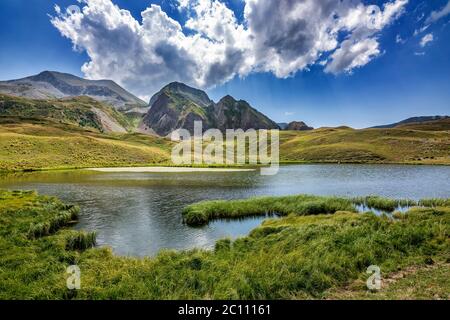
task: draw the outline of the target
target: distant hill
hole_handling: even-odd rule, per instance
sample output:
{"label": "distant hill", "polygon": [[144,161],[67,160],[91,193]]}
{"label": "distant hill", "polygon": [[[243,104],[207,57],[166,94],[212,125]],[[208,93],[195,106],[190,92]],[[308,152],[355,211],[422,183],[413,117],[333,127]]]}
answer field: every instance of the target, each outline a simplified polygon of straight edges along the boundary
{"label": "distant hill", "polygon": [[139,128],[140,132],[149,133],[155,133],[162,136],[168,135],[173,131],[177,129],[183,128],[193,132],[194,125],[194,121],[202,121],[204,130],[211,128],[216,128],[222,131],[229,129],[236,129],[240,128],[246,130],[250,128],[259,129],[277,129],[278,125],[267,117],[253,108],[245,100],[236,100],[229,95],[222,98],[218,103],[214,103],[205,92],[188,86],[182,83],[174,82],[165,86],[150,99],[150,109],[143,119]]}
{"label": "distant hill", "polygon": [[291,121],[286,128],[286,130],[290,130],[301,131],[313,130],[314,128],[307,125],[302,121]]}
{"label": "distant hill", "polygon": [[440,119],[431,121],[407,123],[399,125],[394,128],[399,129],[421,130],[423,131],[450,131],[450,117],[445,117]]}
{"label": "distant hill", "polygon": [[36,75],[16,80],[0,81],[0,93],[16,96],[34,99],[55,99],[80,96],[88,96],[96,100],[106,103],[123,112],[132,112],[145,113],[148,108],[145,102],[130,93],[111,80],[87,80],[70,74],[51,71],[45,71]]}
{"label": "distant hill", "polygon": [[30,99],[0,94],[0,120],[4,123],[31,123],[37,120],[49,121],[51,123],[64,124],[106,133],[116,132],[117,133],[125,133],[133,126],[128,118],[121,113],[109,106],[95,100],[89,97],[83,97],[56,99],[49,100],[35,99]]}
{"label": "distant hill", "polygon": [[438,120],[442,123],[426,122],[427,126],[423,128],[407,125],[394,128],[371,129],[353,129],[348,127],[322,128],[309,131],[282,131],[280,135],[280,162],[326,162],[349,163],[399,163],[422,164],[450,164],[450,141],[449,136],[450,120],[445,127],[444,120]]}
{"label": "distant hill", "polygon": [[421,116],[417,117],[413,117],[394,123],[385,125],[381,125],[372,127],[370,128],[392,128],[408,124],[416,124],[434,121],[446,119],[450,118],[449,116]]}

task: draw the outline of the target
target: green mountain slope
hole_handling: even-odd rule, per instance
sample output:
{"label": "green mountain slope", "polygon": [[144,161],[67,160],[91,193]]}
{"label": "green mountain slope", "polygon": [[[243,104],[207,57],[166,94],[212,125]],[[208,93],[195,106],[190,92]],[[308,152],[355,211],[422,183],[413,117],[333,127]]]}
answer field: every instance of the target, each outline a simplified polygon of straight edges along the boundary
{"label": "green mountain slope", "polygon": [[395,123],[384,125],[376,126],[371,128],[392,128],[407,125],[425,124],[429,122],[433,122],[446,119],[449,120],[450,118],[449,116],[421,116],[417,117],[412,117]]}
{"label": "green mountain slope", "polygon": [[4,95],[0,94],[0,117],[7,117],[16,122],[28,122],[32,119],[45,119],[57,122],[103,132],[113,132],[124,133],[132,129],[133,125],[131,118],[106,105],[88,97],[81,97],[51,100],[34,100]]}

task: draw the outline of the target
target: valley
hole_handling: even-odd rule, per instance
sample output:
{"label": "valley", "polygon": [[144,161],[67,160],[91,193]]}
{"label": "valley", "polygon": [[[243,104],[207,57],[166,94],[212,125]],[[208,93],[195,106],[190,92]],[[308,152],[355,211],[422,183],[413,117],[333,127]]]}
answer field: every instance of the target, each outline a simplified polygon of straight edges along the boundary
{"label": "valley", "polygon": [[[0,248],[2,252],[0,259],[0,299],[236,299],[364,299],[403,298],[407,289],[407,298],[448,298],[449,282],[441,281],[448,273],[448,248],[449,204],[445,189],[450,161],[450,119],[446,117],[419,118],[377,128],[355,129],[346,126],[313,128],[301,121],[277,124],[244,101],[226,95],[216,103],[204,92],[181,83],[170,83],[153,96],[147,106],[109,82],[91,82],[52,72],[14,82],[0,83],[0,187]],[[171,153],[174,144],[168,135],[175,129],[193,130],[194,121],[202,121],[205,129],[280,129],[280,171],[275,177],[259,175],[257,166],[198,165],[194,168],[172,168]],[[365,285],[366,269],[369,264],[379,264],[388,280],[379,292],[367,291]],[[67,264],[75,264],[83,270],[82,291],[72,291],[65,287],[64,272]],[[400,271],[407,279],[392,281]],[[433,272],[433,277],[424,276],[425,269]],[[424,293],[418,289],[431,288]]]}
{"label": "valley", "polygon": [[[151,317],[161,315],[171,318],[288,318],[305,312],[349,315],[348,302],[335,303],[330,300],[450,300],[450,31],[450,1],[368,0],[242,0],[134,0],[22,1],[2,0],[0,10],[0,304],[13,315],[29,312],[48,315],[53,301],[85,311],[96,306],[107,312],[128,316],[142,307]],[[365,313],[386,314],[380,303],[371,301]],[[409,302],[396,311],[416,313]]]}
{"label": "valley", "polygon": [[[97,167],[171,165],[170,156],[173,142],[168,138],[138,133],[102,133],[94,129],[81,128],[75,125],[68,125],[48,120],[31,119],[27,120],[0,116],[0,171],[13,171],[55,169],[67,169]],[[448,122],[439,122],[424,126],[387,129],[322,128],[310,131],[280,131],[280,163],[335,163],[414,164],[450,164],[450,135]]]}
{"label": "valley", "polygon": [[[36,76],[4,82],[0,86],[0,100],[0,171],[67,169],[101,167],[171,165],[170,152],[173,145],[168,135],[174,130],[181,128],[192,131],[194,121],[202,121],[204,130],[209,128],[228,129],[278,129],[279,125],[256,110],[245,101],[226,96],[217,103],[213,102],[205,92],[177,82],[171,83],[164,87],[150,99],[148,111],[144,111],[143,102],[110,81],[88,81],[71,75],[54,72],[44,72]],[[421,117],[378,128],[354,129],[349,127],[321,128],[314,129],[303,122],[293,122],[289,124],[279,124],[286,128],[280,131],[280,163],[378,163],[423,164],[450,164],[450,117]],[[113,101],[113,98],[128,102],[127,106]],[[101,87],[103,96],[95,95]],[[70,94],[86,94],[90,96],[74,96]],[[28,90],[19,89],[26,84]]]}

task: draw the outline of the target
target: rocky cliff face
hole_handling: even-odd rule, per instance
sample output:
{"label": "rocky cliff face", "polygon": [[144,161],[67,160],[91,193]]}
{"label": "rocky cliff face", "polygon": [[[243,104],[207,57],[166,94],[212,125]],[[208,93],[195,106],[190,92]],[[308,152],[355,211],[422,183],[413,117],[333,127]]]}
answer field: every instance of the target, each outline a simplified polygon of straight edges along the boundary
{"label": "rocky cliff face", "polygon": [[176,129],[183,128],[193,132],[194,126],[194,121],[203,121],[203,129],[207,129],[211,123],[211,111],[214,104],[204,92],[190,87],[181,83],[175,82],[169,84],[163,88],[150,99],[150,108],[148,112],[144,117],[139,127],[139,131],[145,133],[155,133],[162,136],[166,136]]}
{"label": "rocky cliff face", "polygon": [[146,103],[130,93],[111,80],[88,80],[80,78],[70,74],[50,71],[45,71],[40,74],[21,79],[6,81],[0,81],[0,93],[16,96],[34,99],[46,99],[63,98],[81,96],[87,96],[99,101],[104,102],[112,106],[118,110],[126,112],[136,112],[145,113],[148,109]]}
{"label": "rocky cliff face", "polygon": [[278,125],[267,117],[253,108],[245,101],[241,100],[237,101],[232,96],[226,96],[217,103],[214,103],[204,92],[181,83],[175,82],[166,86],[151,98],[150,103],[150,109],[143,119],[139,128],[140,132],[153,133],[164,136],[169,134],[173,131],[181,128],[189,130],[192,134],[194,126],[194,121],[202,121],[203,129],[216,128],[224,131],[227,129],[236,129],[240,128],[246,130],[251,128],[258,129],[278,129]]}
{"label": "rocky cliff face", "polygon": [[289,123],[285,130],[303,131],[309,130],[313,130],[315,128],[307,126],[303,121],[294,121]]}

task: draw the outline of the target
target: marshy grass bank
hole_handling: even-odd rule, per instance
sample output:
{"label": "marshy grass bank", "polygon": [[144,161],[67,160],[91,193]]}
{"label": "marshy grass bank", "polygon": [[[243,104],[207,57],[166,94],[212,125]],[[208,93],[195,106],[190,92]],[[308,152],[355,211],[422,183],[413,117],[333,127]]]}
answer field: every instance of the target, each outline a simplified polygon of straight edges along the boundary
{"label": "marshy grass bank", "polygon": [[197,203],[186,207],[183,211],[183,217],[185,222],[189,225],[203,225],[208,223],[208,221],[218,219],[229,219],[263,215],[275,215],[284,216],[293,213],[300,215],[323,214],[334,213],[338,211],[342,211],[357,212],[350,200],[341,198],[331,197],[322,197],[307,195],[297,195],[295,196],[271,197],[261,197],[239,200],[228,200],[206,201]]}
{"label": "marshy grass bank", "polygon": [[[76,218],[77,208],[66,205],[54,198],[39,195],[33,192],[20,192],[0,191],[0,299],[290,299],[347,298],[360,297],[372,299],[383,298],[396,299],[407,291],[409,298],[448,298],[450,251],[450,208],[447,201],[431,201],[440,206],[411,208],[407,213],[397,213],[394,219],[369,213],[363,214],[352,212],[353,202],[348,199],[301,196],[295,198],[263,199],[258,201],[277,213],[285,208],[286,217],[266,220],[246,237],[235,240],[224,239],[217,242],[214,250],[164,251],[153,258],[116,257],[109,248],[92,248],[95,242],[95,234],[75,231],[68,229]],[[366,270],[369,265],[379,265],[383,276],[414,268],[420,271],[395,286],[379,292],[369,292],[365,286]],[[81,269],[81,289],[73,291],[66,288],[66,268],[74,263]],[[255,203],[250,201],[240,213],[257,212]],[[293,207],[304,215],[289,214]],[[432,265],[432,273],[422,272]],[[237,208],[239,203],[229,202]],[[223,207],[216,203],[217,210]]]}
{"label": "marshy grass bank", "polygon": [[374,196],[348,198],[307,195],[294,195],[292,196],[268,197],[256,197],[247,199],[235,200],[218,200],[198,202],[188,206],[182,212],[184,220],[188,225],[197,226],[204,225],[213,220],[222,219],[236,219],[254,216],[263,216],[270,215],[285,216],[290,214],[300,216],[306,215],[329,214],[333,214],[341,211],[350,212],[359,212],[362,208],[368,211],[372,210],[383,213],[392,213],[398,209],[416,207],[414,206],[427,207],[450,207],[450,199],[423,199],[419,201],[404,199],[399,200]]}

